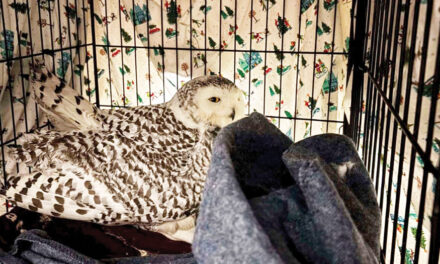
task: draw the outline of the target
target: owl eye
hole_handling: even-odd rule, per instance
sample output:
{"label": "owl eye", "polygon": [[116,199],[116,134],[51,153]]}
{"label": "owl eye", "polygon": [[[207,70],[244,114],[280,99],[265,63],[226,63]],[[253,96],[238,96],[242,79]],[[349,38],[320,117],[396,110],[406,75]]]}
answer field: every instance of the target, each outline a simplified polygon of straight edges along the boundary
{"label": "owl eye", "polygon": [[220,102],[220,98],[218,97],[212,97],[208,99],[210,101],[214,103],[216,103]]}

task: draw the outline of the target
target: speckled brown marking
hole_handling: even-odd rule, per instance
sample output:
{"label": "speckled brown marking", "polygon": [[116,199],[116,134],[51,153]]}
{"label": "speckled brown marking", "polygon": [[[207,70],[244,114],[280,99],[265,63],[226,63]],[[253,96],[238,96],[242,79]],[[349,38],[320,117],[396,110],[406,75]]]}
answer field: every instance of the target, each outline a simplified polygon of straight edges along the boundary
{"label": "speckled brown marking", "polygon": [[94,202],[97,204],[101,204],[101,200],[99,196],[97,195],[95,195],[94,198]]}
{"label": "speckled brown marking", "polygon": [[28,189],[29,188],[23,188],[19,193],[23,195],[27,195]]}
{"label": "speckled brown marking", "polygon": [[79,192],[75,198],[73,199],[78,200],[82,200],[83,199],[82,194],[83,196],[82,192]]}
{"label": "speckled brown marking", "polygon": [[9,181],[11,185],[16,186],[18,182],[20,179],[19,177],[15,177],[13,180]]}
{"label": "speckled brown marking", "polygon": [[57,86],[56,85],[55,93],[61,93],[61,92],[65,86],[65,84],[66,83],[62,82]]}
{"label": "speckled brown marking", "polygon": [[72,188],[72,181],[74,180],[70,179],[65,183],[65,187],[70,188]]}
{"label": "speckled brown marking", "polygon": [[64,198],[59,196],[55,196],[56,201],[61,204],[64,204],[65,202]]}
{"label": "speckled brown marking", "polygon": [[75,96],[75,100],[77,105],[80,105],[81,101],[82,100],[80,96]]}
{"label": "speckled brown marking", "polygon": [[23,202],[22,197],[20,194],[16,193],[14,195],[14,200],[19,203],[22,203]]}
{"label": "speckled brown marking", "polygon": [[39,190],[36,194],[36,197],[41,200],[44,200],[44,196],[42,192],[40,191]]}
{"label": "speckled brown marking", "polygon": [[28,209],[35,212],[38,211],[38,208],[32,205],[28,205]]}
{"label": "speckled brown marking", "polygon": [[55,217],[58,217],[62,214],[54,212],[50,212],[51,215]]}
{"label": "speckled brown marking", "polygon": [[53,206],[56,211],[62,213],[64,211],[64,207],[63,206],[58,204],[54,204],[54,206]]}
{"label": "speckled brown marking", "polygon": [[42,207],[42,205],[41,200],[34,198],[32,198],[32,204],[36,207],[41,209]]}
{"label": "speckled brown marking", "polygon": [[87,210],[81,209],[77,209],[76,212],[77,213],[81,215],[85,215],[87,212]]}
{"label": "speckled brown marking", "polygon": [[60,185],[55,191],[56,194],[61,195],[62,195],[62,189]]}
{"label": "speckled brown marking", "polygon": [[86,181],[85,183],[84,181],[84,186],[88,189],[92,189],[92,185],[90,181]]}

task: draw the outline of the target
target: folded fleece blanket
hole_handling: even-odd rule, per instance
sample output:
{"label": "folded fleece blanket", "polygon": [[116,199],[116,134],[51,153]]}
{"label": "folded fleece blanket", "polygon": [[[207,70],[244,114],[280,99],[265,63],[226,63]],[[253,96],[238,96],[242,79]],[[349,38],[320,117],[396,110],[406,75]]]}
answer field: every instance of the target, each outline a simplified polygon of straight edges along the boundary
{"label": "folded fleece blanket", "polygon": [[[367,172],[351,140],[344,136],[332,134],[314,136],[293,144],[291,140],[270,123],[260,114],[254,113],[247,117],[222,129],[214,142],[212,158],[196,228],[192,254],[183,254],[141,257],[108,260],[115,263],[292,263],[379,263],[380,214],[373,187]],[[36,232],[28,232],[19,236],[15,243],[15,249],[8,254],[0,255],[0,262],[9,263],[13,260],[21,261],[24,255],[31,256],[36,253],[39,257],[35,261],[27,257],[26,262],[42,263],[40,256],[47,256],[45,263],[66,263],[66,249],[70,257],[68,263],[81,263],[72,261],[72,255],[76,254],[73,250],[60,248],[61,244],[50,248],[39,246],[43,243]],[[20,240],[26,238],[26,247],[20,246]],[[84,260],[82,255],[78,253],[73,259]],[[45,243],[54,243],[47,239]],[[29,233],[35,237],[29,238]]]}

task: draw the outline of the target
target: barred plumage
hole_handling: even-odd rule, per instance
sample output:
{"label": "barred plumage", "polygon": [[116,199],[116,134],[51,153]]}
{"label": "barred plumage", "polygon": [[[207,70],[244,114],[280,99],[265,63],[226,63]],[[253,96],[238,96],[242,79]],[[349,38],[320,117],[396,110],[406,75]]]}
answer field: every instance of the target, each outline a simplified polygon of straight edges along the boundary
{"label": "barred plumage", "polygon": [[139,224],[145,226],[152,226],[169,221],[181,219],[196,212],[200,203],[202,191],[210,160],[211,146],[216,130],[244,115],[244,106],[241,91],[231,82],[219,76],[200,77],[190,81],[179,90],[170,102],[158,105],[108,110],[99,110],[52,74],[43,71],[37,73],[39,77],[33,83],[34,96],[58,130],[54,130],[25,135],[21,140],[22,146],[10,152],[20,162],[24,162],[34,168],[32,173],[24,173],[8,176],[8,187],[4,195],[21,207],[52,216],[88,221],[104,224]]}

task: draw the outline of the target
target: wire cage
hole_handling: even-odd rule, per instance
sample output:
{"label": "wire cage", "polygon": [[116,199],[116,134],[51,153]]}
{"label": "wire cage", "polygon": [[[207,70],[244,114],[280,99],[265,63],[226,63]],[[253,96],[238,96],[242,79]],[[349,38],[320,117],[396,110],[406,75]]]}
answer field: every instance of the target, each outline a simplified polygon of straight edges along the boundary
{"label": "wire cage", "polygon": [[439,97],[439,14],[440,2],[431,0],[417,1],[390,0],[376,1],[324,0],[251,0],[247,1],[229,0],[37,0],[0,0],[1,19],[0,24],[0,139],[3,181],[10,172],[32,170],[22,164],[6,164],[5,159],[5,146],[16,144],[21,134],[52,127],[33,99],[29,90],[29,64],[37,60],[44,61],[47,68],[100,108],[117,108],[161,103],[169,100],[185,81],[200,75],[219,74],[233,81],[247,97],[247,112],[259,111],[294,141],[321,133],[343,133],[353,139],[374,183],[382,214],[381,263],[438,262],[440,239],[438,234],[440,201],[438,180],[440,139],[439,114],[437,103]]}
{"label": "wire cage", "polygon": [[362,157],[374,183],[382,214],[382,261],[389,263],[419,263],[427,262],[428,258],[421,259],[420,255],[426,253],[429,247],[429,263],[438,263],[439,251],[439,186],[436,182],[440,174],[438,150],[439,114],[437,103],[439,96],[439,37],[438,17],[435,13],[439,6],[439,1],[358,1],[356,9],[356,18],[353,24],[353,46],[352,53],[353,83],[351,123],[345,130],[362,150]]}

